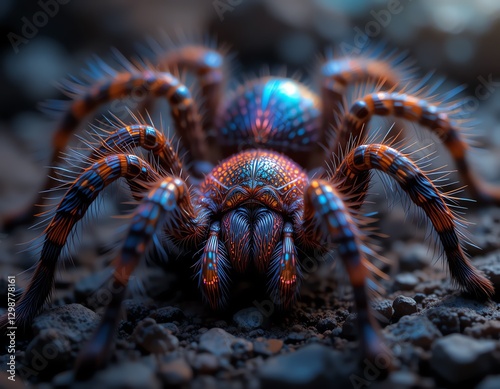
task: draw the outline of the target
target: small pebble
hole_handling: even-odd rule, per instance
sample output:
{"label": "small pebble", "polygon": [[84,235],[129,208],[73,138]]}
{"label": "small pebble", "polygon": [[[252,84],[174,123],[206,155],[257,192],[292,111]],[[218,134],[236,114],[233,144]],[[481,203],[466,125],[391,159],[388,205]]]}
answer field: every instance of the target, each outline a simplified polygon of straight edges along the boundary
{"label": "small pebble", "polygon": [[391,300],[386,299],[381,301],[376,302],[374,306],[373,305],[374,310],[382,317],[378,320],[382,320],[385,323],[389,323],[393,315],[394,311]]}
{"label": "small pebble", "polygon": [[257,355],[270,356],[278,353],[281,351],[284,342],[282,340],[274,339],[259,339],[254,342],[254,351]]}
{"label": "small pebble", "polygon": [[179,340],[161,325],[157,324],[155,320],[151,318],[146,318],[140,322],[134,330],[132,337],[140,348],[144,351],[155,354],[164,354],[175,350],[179,344]]}
{"label": "small pebble", "polygon": [[214,355],[209,353],[200,353],[195,356],[191,364],[194,369],[200,374],[214,374],[219,370],[220,366],[218,358]]}
{"label": "small pebble", "polygon": [[246,352],[253,349],[252,343],[245,340],[237,338],[220,328],[212,328],[200,336],[199,345],[199,350],[211,353],[219,357],[230,357],[235,350],[233,350],[233,343],[237,350],[235,351],[242,351]]}
{"label": "small pebble", "polygon": [[165,386],[178,386],[186,384],[193,378],[193,372],[190,365],[186,362],[184,358],[178,358],[165,362],[161,362],[158,369],[158,375],[161,380]]}
{"label": "small pebble", "polygon": [[167,323],[175,321],[179,321],[185,318],[185,316],[182,310],[176,307],[169,306],[167,307],[162,307],[151,313],[150,317],[154,318],[157,323]]}
{"label": "small pebble", "polygon": [[234,314],[233,319],[235,321],[239,328],[244,330],[249,331],[259,328],[262,324],[264,319],[262,313],[255,308],[246,308],[239,311]]}
{"label": "small pebble", "polygon": [[331,316],[321,319],[316,325],[316,329],[321,333],[322,333],[328,330],[332,330],[337,327],[337,322],[335,318]]}
{"label": "small pebble", "polygon": [[403,316],[397,323],[389,325],[385,329],[390,337],[395,343],[408,342],[416,346],[422,347],[423,349],[428,350],[436,339],[440,338],[442,334],[432,323],[426,316]]}
{"label": "small pebble", "polygon": [[411,273],[400,273],[395,276],[395,280],[394,285],[395,290],[407,291],[412,290],[417,286],[419,281],[417,277]]}
{"label": "small pebble", "polygon": [[342,357],[342,353],[325,346],[317,344],[312,344],[306,346],[291,354],[285,354],[274,357],[268,358],[258,371],[262,389],[272,389],[291,388],[295,389],[318,388],[327,388],[332,387],[332,382],[335,382],[336,387],[350,387],[349,376],[349,371]]}
{"label": "small pebble", "polygon": [[495,364],[494,352],[496,348],[495,341],[489,340],[477,340],[461,334],[452,334],[437,340],[432,348],[432,355],[430,363],[432,368],[437,375],[449,382],[455,384],[475,378],[478,378],[490,373]]}
{"label": "small pebble", "polygon": [[400,295],[395,299],[393,303],[394,315],[396,318],[400,318],[404,316],[412,314],[417,312],[417,304],[415,300],[410,297]]}

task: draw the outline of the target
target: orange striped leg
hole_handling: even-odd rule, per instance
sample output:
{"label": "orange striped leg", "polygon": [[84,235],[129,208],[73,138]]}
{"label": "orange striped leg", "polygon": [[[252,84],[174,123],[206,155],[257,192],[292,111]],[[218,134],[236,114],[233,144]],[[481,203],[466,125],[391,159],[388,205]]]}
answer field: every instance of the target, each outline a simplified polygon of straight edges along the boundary
{"label": "orange striped leg", "polygon": [[358,83],[363,83],[371,80],[375,82],[383,82],[383,86],[390,88],[397,86],[401,81],[402,76],[389,61],[373,58],[347,58],[331,59],[325,62],[321,68],[322,83],[321,88],[321,93],[323,104],[323,127],[326,131],[341,116],[343,100],[346,95],[348,86]]}
{"label": "orange striped leg", "polygon": [[[283,227],[282,238],[282,242],[276,247],[270,269],[271,280],[269,285],[270,293],[275,303],[279,302],[281,307],[288,308],[295,302],[300,283],[301,275],[298,261],[298,257],[293,235],[293,227],[290,222],[286,222]],[[277,297],[272,294],[277,292]]]}
{"label": "orange striped leg", "polygon": [[131,275],[144,255],[152,240],[154,235],[160,227],[165,226],[167,233],[173,236],[179,234],[173,230],[189,230],[192,234],[187,234],[185,238],[197,236],[202,233],[203,224],[196,220],[194,209],[191,202],[189,190],[182,179],[174,177],[168,177],[158,182],[143,200],[134,213],[127,236],[122,249],[114,264],[115,268],[113,275],[111,291],[112,297],[97,329],[91,339],[81,351],[76,364],[76,376],[79,380],[88,378],[98,370],[104,366],[110,356],[116,331],[121,317],[120,313],[121,305],[126,293],[126,288]]}
{"label": "orange striped leg", "polygon": [[365,143],[366,134],[361,134],[363,127],[367,125],[373,116],[394,116],[418,123],[435,133],[449,150],[458,168],[459,173],[473,196],[480,201],[489,202],[500,204],[500,188],[494,188],[481,181],[471,170],[466,161],[466,152],[468,147],[459,130],[454,124],[447,114],[434,105],[424,100],[410,95],[391,92],[380,92],[367,95],[354,104],[344,118],[336,140],[330,150],[332,152],[338,152],[338,150],[345,150],[351,137],[357,140],[356,144]]}
{"label": "orange striped leg", "polygon": [[204,137],[201,127],[200,118],[196,105],[188,89],[175,77],[171,73],[163,72],[144,71],[130,73],[126,72],[118,73],[111,78],[91,87],[84,94],[76,97],[65,114],[54,136],[54,151],[52,163],[58,162],[61,157],[60,154],[66,146],[70,137],[76,130],[78,126],[87,115],[105,103],[130,96],[136,88],[145,88],[151,97],[166,97],[171,107],[171,112],[177,131],[182,138],[193,159],[200,160],[205,160],[207,151],[203,141]]}
{"label": "orange striped leg", "polygon": [[[102,105],[113,100],[128,97],[136,88],[144,87],[152,97],[166,97],[171,106],[171,112],[176,129],[189,153],[190,159],[203,161],[207,160],[207,150],[201,125],[201,120],[196,106],[189,91],[179,80],[169,73],[162,73],[147,71],[134,73],[117,73],[112,79],[108,79],[90,88],[83,94],[76,97],[71,103],[54,135],[53,144],[54,148],[50,163],[52,167],[43,186],[44,191],[53,188],[56,182],[51,177],[57,177],[57,165],[63,160],[63,153],[71,136],[76,130],[86,116]],[[5,226],[9,228],[29,220],[36,211],[36,206],[44,203],[42,191],[33,203],[33,206],[21,214],[17,213],[6,217]]]}
{"label": "orange striped leg", "polygon": [[[157,173],[144,161],[133,155],[118,154],[109,156],[100,160],[85,170],[73,183],[57,207],[51,221],[44,231],[45,235],[40,259],[28,286],[22,295],[16,307],[16,322],[18,326],[26,328],[48,299],[53,288],[55,272],[58,258],[67,240],[68,236],[75,225],[84,215],[91,204],[104,188],[121,177],[126,178],[130,185],[137,180],[143,182],[153,181],[159,179]],[[5,322],[3,315],[0,319],[0,326],[3,327]]]}
{"label": "orange striped leg", "polygon": [[199,45],[189,45],[168,52],[164,57],[160,59],[160,68],[172,70],[176,68],[185,69],[195,74],[200,85],[202,97],[204,101],[204,106],[206,113],[204,120],[204,128],[208,129],[213,127],[214,120],[221,101],[223,92],[224,60],[221,53],[213,49]]}
{"label": "orange striped leg", "polygon": [[423,209],[438,234],[448,261],[449,269],[453,280],[463,289],[479,299],[487,299],[495,293],[492,283],[478,270],[473,266],[462,249],[457,228],[457,220],[446,203],[445,196],[441,194],[426,175],[407,157],[398,151],[385,145],[377,144],[359,146],[350,152],[339,167],[333,178],[338,184],[339,191],[345,194],[350,194],[354,185],[360,185],[356,180],[356,176],[373,169],[379,170],[387,174],[397,181],[400,186],[417,206]]}
{"label": "orange striped leg", "polygon": [[303,219],[303,226],[307,239],[320,245],[331,244],[336,245],[338,254],[346,269],[353,288],[356,307],[361,349],[364,357],[373,361],[381,357],[381,353],[387,354],[376,322],[369,308],[369,297],[367,287],[368,270],[363,263],[363,244],[361,240],[361,234],[347,207],[342,200],[342,195],[330,182],[323,180],[312,180],[306,189],[304,197],[305,207]]}
{"label": "orange striped leg", "polygon": [[118,129],[110,134],[101,144],[93,149],[92,153],[88,159],[93,160],[101,156],[126,150],[137,147],[141,147],[153,153],[153,155],[158,156],[160,165],[166,173],[170,173],[175,176],[180,176],[182,171],[182,163],[177,153],[168,139],[162,133],[151,126],[147,125],[138,124],[128,126]]}

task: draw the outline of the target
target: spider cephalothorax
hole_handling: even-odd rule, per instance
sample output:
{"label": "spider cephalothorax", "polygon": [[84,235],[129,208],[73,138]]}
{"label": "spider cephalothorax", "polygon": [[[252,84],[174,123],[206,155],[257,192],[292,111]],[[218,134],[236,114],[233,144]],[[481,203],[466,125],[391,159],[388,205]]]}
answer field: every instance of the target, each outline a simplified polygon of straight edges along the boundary
{"label": "spider cephalothorax", "polygon": [[[158,60],[161,69],[135,66],[120,57],[124,69],[118,72],[100,61],[92,68],[90,80],[68,82],[63,87],[73,97],[55,134],[53,164],[57,164],[69,138],[86,115],[104,103],[128,96],[136,87],[144,87],[150,97],[166,97],[170,105],[173,124],[188,154],[183,161],[167,137],[152,126],[141,122],[126,126],[121,122],[92,144],[86,164],[68,184],[66,193],[57,206],[45,231],[40,260],[29,284],[17,305],[17,325],[26,327],[43,307],[53,287],[57,261],[71,231],[100,192],[113,181],[124,177],[139,203],[131,219],[128,233],[114,265],[112,299],[94,336],[81,354],[77,369],[81,377],[103,365],[111,351],[112,340],[119,321],[119,312],[129,278],[157,233],[164,232],[171,243],[192,254],[191,266],[197,269],[202,294],[213,308],[221,308],[230,296],[232,273],[264,275],[269,293],[279,295],[278,304],[286,308],[293,303],[301,281],[301,258],[313,252],[323,254],[335,249],[345,267],[354,292],[362,354],[374,359],[384,347],[369,308],[367,281],[372,264],[366,259],[369,254],[359,210],[364,203],[372,171],[377,170],[394,179],[413,202],[425,212],[440,239],[453,280],[463,289],[479,299],[489,298],[494,291],[491,282],[472,265],[463,251],[458,219],[448,206],[448,199],[410,157],[387,144],[368,144],[365,128],[373,115],[392,116],[415,122],[438,134],[460,168],[460,172],[474,195],[499,204],[500,194],[474,177],[465,161],[467,148],[450,105],[427,97],[421,90],[425,85],[405,86],[407,74],[402,58],[389,56],[327,59],[322,68],[321,97],[296,80],[279,77],[262,77],[245,83],[227,98],[223,98],[223,56],[215,50],[199,46],[187,46],[172,50]],[[167,69],[173,66],[187,68],[197,76],[201,89],[206,115],[203,120],[189,90]],[[379,90],[358,97],[347,111],[340,108],[347,86],[372,79],[378,81]],[[225,158],[222,162],[210,161],[210,151],[205,140],[208,130],[216,137],[212,145]],[[132,153],[134,148],[143,148],[154,157],[153,164]],[[313,159],[322,164],[313,174],[307,169],[315,166]],[[323,158],[318,143],[326,146],[327,153]],[[6,326],[8,317],[2,315],[0,325]],[[11,223],[24,219],[13,216]]]}

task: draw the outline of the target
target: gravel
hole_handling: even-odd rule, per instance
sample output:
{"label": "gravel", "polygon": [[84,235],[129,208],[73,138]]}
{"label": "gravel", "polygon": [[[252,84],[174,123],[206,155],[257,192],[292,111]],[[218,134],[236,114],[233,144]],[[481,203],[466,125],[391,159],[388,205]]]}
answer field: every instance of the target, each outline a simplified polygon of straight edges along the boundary
{"label": "gravel", "polygon": [[394,310],[394,317],[399,318],[404,317],[402,316],[410,315],[417,312],[417,303],[413,298],[404,296],[398,296],[394,301],[392,306]]}
{"label": "gravel", "polygon": [[500,367],[493,354],[496,348],[496,342],[489,340],[476,340],[461,334],[453,334],[444,337],[436,341],[432,348],[431,365],[436,375],[451,383],[455,384],[483,376],[491,372]]}

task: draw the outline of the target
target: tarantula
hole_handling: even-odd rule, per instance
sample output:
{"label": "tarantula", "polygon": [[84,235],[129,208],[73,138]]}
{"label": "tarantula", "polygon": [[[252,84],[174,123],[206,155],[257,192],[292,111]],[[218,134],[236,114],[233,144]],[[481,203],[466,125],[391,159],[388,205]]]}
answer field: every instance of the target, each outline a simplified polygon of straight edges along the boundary
{"label": "tarantula", "polygon": [[[71,182],[45,230],[41,256],[30,282],[17,304],[17,325],[26,327],[43,307],[53,288],[56,263],[70,232],[102,190],[113,181],[124,177],[139,203],[132,216],[128,233],[114,264],[112,298],[93,337],[83,349],[77,362],[77,376],[83,377],[104,365],[111,351],[113,338],[119,322],[119,313],[129,279],[157,232],[163,231],[176,246],[195,257],[201,293],[212,308],[220,308],[225,305],[231,286],[231,274],[262,274],[267,276],[269,293],[279,296],[276,303],[286,309],[293,304],[301,282],[301,258],[314,253],[326,253],[335,249],[346,269],[354,294],[361,350],[364,357],[374,359],[385,348],[369,306],[367,280],[373,267],[367,260],[370,250],[366,242],[360,208],[365,200],[373,169],[393,178],[430,220],[441,242],[453,281],[477,299],[488,299],[494,292],[492,283],[472,265],[462,248],[458,219],[448,205],[449,196],[441,192],[411,158],[389,144],[368,144],[365,127],[374,115],[401,118],[417,123],[436,133],[450,151],[464,180],[476,198],[498,202],[498,192],[480,182],[471,172],[465,161],[467,148],[450,105],[432,99],[425,92],[425,81],[403,88],[410,73],[403,57],[395,55],[372,55],[349,58],[326,57],[321,68],[321,97],[297,80],[275,76],[260,77],[244,83],[224,100],[224,52],[200,45],[187,45],[170,51],[158,60],[159,66],[140,66],[121,59],[124,69],[116,70],[99,60],[90,70],[90,80],[68,82],[63,86],[72,98],[55,133],[52,166],[58,165],[70,137],[84,118],[102,104],[128,96],[135,87],[145,86],[150,97],[166,97],[177,133],[188,155],[183,160],[165,135],[150,125],[140,123],[116,128],[92,147],[88,166]],[[203,99],[204,119],[190,91],[170,70],[186,69],[196,75]],[[344,111],[341,104],[348,87],[369,80],[378,82],[379,90],[359,97]],[[205,137],[209,129],[214,132],[217,145],[224,159],[213,167],[203,162],[211,162]],[[130,152],[133,148],[144,148],[157,159],[151,163]],[[308,174],[319,154],[321,166]],[[8,317],[2,316],[0,324],[5,329]],[[336,159],[336,167],[328,169],[329,163]],[[327,145],[323,153],[318,144]]]}

